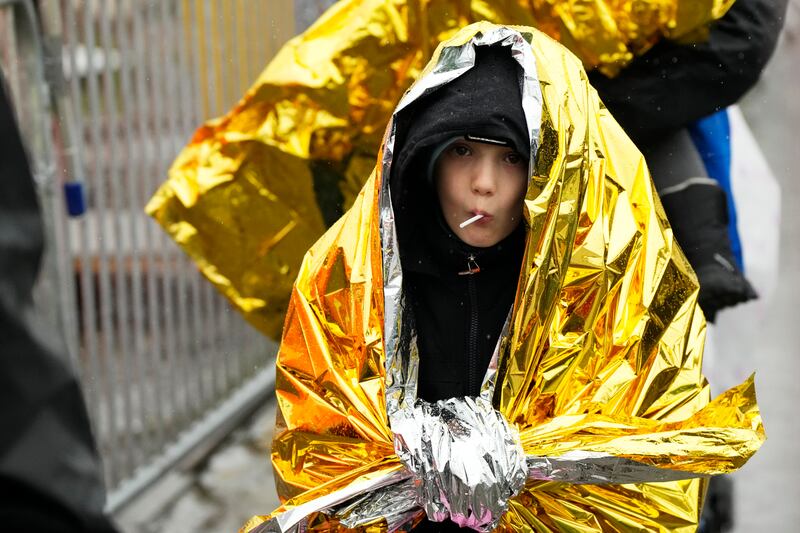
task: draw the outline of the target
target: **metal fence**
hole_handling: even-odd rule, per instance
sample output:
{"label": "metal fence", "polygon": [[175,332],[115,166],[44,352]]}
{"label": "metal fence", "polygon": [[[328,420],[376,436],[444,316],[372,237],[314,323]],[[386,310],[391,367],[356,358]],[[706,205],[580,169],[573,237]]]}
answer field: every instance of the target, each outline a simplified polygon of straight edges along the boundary
{"label": "metal fence", "polygon": [[[63,334],[72,364],[80,376],[104,464],[112,512],[182,457],[267,394],[274,378],[274,346],[248,326],[156,224],[143,213],[143,206],[162,181],[172,160],[204,119],[224,113],[241,96],[282,42],[295,33],[292,1],[266,0],[0,0],[0,64],[7,78],[31,156],[48,229],[45,270],[36,298],[40,310]],[[73,199],[68,215],[66,194]]]}

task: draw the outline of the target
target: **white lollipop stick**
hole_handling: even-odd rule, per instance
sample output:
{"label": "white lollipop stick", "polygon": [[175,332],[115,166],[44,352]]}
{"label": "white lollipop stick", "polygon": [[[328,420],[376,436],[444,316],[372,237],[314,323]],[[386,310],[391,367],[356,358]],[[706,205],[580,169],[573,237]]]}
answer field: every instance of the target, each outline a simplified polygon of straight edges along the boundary
{"label": "white lollipop stick", "polygon": [[463,222],[458,227],[463,228],[479,220],[485,216],[482,214],[478,214]]}

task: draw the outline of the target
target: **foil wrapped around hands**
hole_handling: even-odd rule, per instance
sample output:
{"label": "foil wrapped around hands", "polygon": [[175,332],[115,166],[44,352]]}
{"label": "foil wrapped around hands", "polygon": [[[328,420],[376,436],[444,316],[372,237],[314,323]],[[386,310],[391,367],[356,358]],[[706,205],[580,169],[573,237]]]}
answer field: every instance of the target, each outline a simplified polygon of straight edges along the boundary
{"label": "foil wrapped around hands", "polygon": [[[363,464],[351,472],[289,500],[270,516],[256,516],[241,530],[251,533],[299,533],[305,531],[342,531],[340,527],[370,531],[377,525],[382,532],[409,531],[425,517],[432,521],[449,520],[478,531],[507,531],[509,525],[520,529],[523,524],[508,516],[516,499],[518,508],[527,491],[536,490],[540,497],[546,496],[547,487],[585,487],[581,492],[593,493],[592,485],[626,487],[630,498],[633,483],[686,483],[695,478],[736,470],[753,454],[764,437],[751,379],[730,390],[681,423],[653,423],[619,416],[571,415],[557,417],[537,427],[519,431],[483,397],[449,399],[432,404],[418,400],[395,411],[390,419],[395,437],[394,454]],[[581,533],[599,530],[588,526]],[[725,419],[730,426],[720,427]],[[650,484],[648,491],[659,490]]]}
{"label": "foil wrapped around hands", "polygon": [[493,531],[508,505],[508,500],[521,491],[527,477],[526,458],[517,432],[489,402],[482,398],[465,397],[443,400],[432,404],[418,399],[411,408],[400,409],[392,420],[395,450],[401,461],[413,475],[418,499],[430,521],[440,522],[449,519],[461,526],[484,532]]}

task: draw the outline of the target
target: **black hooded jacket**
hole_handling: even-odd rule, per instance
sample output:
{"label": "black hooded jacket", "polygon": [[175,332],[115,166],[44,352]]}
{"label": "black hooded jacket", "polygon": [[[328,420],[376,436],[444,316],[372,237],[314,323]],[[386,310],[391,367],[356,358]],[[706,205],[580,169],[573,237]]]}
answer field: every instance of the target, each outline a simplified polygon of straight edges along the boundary
{"label": "black hooded jacket", "polygon": [[[477,396],[484,376],[505,321],[513,304],[522,257],[525,233],[522,223],[504,240],[489,248],[477,248],[466,245],[442,227],[443,223],[420,233],[419,243],[403,260],[405,290],[410,299],[417,332],[420,357],[418,395],[429,402],[452,397]],[[466,274],[469,256],[481,269],[476,274]]]}
{"label": "black hooded jacket", "polygon": [[[524,221],[508,236],[494,246],[483,248],[469,246],[456,237],[444,221],[434,186],[427,177],[433,147],[452,137],[469,134],[503,140],[527,157],[530,152],[530,143],[521,102],[519,68],[505,47],[478,47],[475,66],[464,74],[416,102],[398,117],[396,152],[398,156],[391,175],[393,199],[404,279],[404,292],[413,312],[420,357],[418,396],[428,401],[465,396],[477,396],[496,344],[514,300],[524,246],[525,232]],[[479,267],[479,272],[467,274],[468,264]]]}

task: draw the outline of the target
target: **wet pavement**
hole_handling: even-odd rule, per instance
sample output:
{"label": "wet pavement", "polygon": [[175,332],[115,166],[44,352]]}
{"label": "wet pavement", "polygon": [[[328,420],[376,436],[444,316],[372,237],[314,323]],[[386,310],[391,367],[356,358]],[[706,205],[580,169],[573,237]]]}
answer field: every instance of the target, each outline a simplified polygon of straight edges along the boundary
{"label": "wet pavement", "polygon": [[279,505],[273,482],[269,451],[275,417],[275,404],[271,401],[252,416],[247,422],[224,441],[214,452],[190,472],[173,473],[142,496],[133,506],[122,513],[117,522],[124,533],[170,533],[178,531],[213,533],[234,533],[254,514],[268,514]]}

